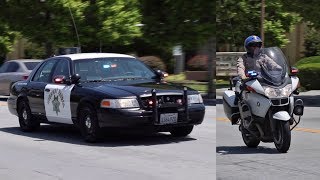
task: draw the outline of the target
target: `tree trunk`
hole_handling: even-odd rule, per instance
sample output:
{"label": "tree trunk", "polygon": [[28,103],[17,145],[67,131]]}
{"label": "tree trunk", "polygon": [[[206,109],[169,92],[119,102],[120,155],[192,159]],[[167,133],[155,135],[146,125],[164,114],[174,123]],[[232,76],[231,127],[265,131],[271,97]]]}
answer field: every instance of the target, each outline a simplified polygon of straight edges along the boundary
{"label": "tree trunk", "polygon": [[46,42],[45,44],[46,58],[52,57],[54,55],[53,46],[52,42]]}
{"label": "tree trunk", "polygon": [[215,98],[216,94],[215,93],[215,82],[214,84],[213,79],[215,79],[215,56],[216,52],[215,45],[215,37],[214,39],[213,37],[208,40],[207,48],[208,60],[208,94],[208,98]]}

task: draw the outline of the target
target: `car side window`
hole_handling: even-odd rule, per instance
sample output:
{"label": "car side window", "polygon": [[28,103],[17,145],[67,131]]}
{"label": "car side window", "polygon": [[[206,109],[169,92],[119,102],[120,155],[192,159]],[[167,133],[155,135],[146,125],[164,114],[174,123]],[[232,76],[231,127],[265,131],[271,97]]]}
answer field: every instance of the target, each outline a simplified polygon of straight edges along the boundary
{"label": "car side window", "polygon": [[9,62],[5,62],[1,67],[0,69],[0,73],[5,73],[7,71],[9,64]]}
{"label": "car side window", "polygon": [[10,62],[7,70],[5,71],[8,72],[17,72],[19,68],[19,64],[16,62]]}
{"label": "car side window", "polygon": [[51,82],[51,75],[53,68],[55,65],[57,61],[58,60],[52,60],[48,61],[40,67],[40,68],[36,73],[33,78],[32,81],[39,82],[47,82],[47,83]]}
{"label": "car side window", "polygon": [[70,75],[69,61],[67,60],[60,60],[56,67],[52,77],[54,78],[54,77],[58,75],[62,75],[66,77],[67,79]]}

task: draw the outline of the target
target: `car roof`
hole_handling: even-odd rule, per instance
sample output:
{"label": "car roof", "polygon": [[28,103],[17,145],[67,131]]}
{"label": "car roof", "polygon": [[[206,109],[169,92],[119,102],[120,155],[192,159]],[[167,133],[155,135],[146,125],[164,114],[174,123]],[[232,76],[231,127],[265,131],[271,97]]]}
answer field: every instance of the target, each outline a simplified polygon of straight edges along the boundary
{"label": "car roof", "polygon": [[100,58],[117,57],[134,58],[136,57],[134,57],[129,55],[113,53],[80,53],[76,54],[71,54],[56,56],[54,57],[67,57],[71,59],[72,60],[89,59],[96,58]]}

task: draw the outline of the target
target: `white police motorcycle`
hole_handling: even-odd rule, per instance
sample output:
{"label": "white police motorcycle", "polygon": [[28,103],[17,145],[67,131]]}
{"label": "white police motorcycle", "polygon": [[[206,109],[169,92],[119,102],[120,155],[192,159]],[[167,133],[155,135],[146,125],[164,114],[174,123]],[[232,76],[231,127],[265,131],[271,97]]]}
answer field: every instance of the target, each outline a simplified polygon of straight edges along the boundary
{"label": "white police motorcycle", "polygon": [[[265,142],[273,142],[279,152],[283,153],[287,152],[290,146],[291,138],[291,131],[300,121],[304,108],[303,103],[301,99],[294,100],[293,94],[299,94],[297,89],[299,84],[299,78],[296,76],[298,71],[295,68],[289,68],[285,57],[280,49],[276,47],[262,48],[261,52],[274,60],[281,68],[271,71],[265,64],[260,64],[261,68],[261,72],[249,71],[247,75],[249,78],[245,80],[241,80],[237,78],[233,78],[230,82],[230,89],[224,92],[223,97],[223,102],[224,110],[226,115],[233,125],[239,125],[239,130],[241,131],[243,140],[247,147],[255,148],[259,145],[260,141]],[[235,90],[231,89],[235,86]],[[290,69],[290,74],[288,73]]]}

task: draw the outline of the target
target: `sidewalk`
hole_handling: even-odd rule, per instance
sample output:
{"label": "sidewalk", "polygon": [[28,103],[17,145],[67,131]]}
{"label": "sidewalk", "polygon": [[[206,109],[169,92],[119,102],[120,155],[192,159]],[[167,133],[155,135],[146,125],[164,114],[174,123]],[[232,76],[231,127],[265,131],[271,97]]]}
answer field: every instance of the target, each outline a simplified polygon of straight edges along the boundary
{"label": "sidewalk", "polygon": [[[302,99],[304,103],[305,106],[311,106],[320,107],[320,90],[309,90],[311,91],[302,92],[301,91],[299,95],[294,95],[295,99]],[[222,88],[220,89],[216,89],[216,93],[217,99],[222,99],[223,92],[229,89],[227,88]]]}

